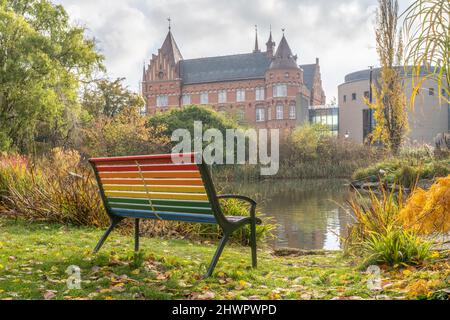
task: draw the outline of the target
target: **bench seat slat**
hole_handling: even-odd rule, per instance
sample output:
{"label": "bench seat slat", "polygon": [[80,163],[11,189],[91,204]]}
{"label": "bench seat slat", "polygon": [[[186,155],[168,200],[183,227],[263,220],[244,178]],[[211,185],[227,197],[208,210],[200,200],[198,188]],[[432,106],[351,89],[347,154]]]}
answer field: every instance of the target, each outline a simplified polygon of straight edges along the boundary
{"label": "bench seat slat", "polygon": [[[162,200],[164,199],[157,200],[150,200],[155,205],[165,206],[186,207],[196,207],[207,208],[211,209],[211,204],[207,201],[197,201],[191,200],[193,201],[181,200]],[[125,198],[117,198],[111,197],[106,199],[111,202],[127,204],[149,204],[149,199]]]}
{"label": "bench seat slat", "polygon": [[[200,179],[144,179],[146,185],[151,186],[149,185],[160,186],[168,186],[172,185],[179,186],[203,186],[203,181]],[[114,185],[144,185],[142,178],[136,179],[121,179],[105,178],[100,180],[103,185],[109,184]]]}
{"label": "bench seat slat", "polygon": [[197,171],[156,171],[152,172],[142,172],[142,177],[140,172],[99,172],[100,179],[101,178],[140,178],[144,177],[145,178],[201,178],[200,173]]}
{"label": "bench seat slat", "polygon": [[149,192],[148,194],[145,192],[136,192],[114,191],[105,191],[105,195],[108,197],[116,197],[135,198],[144,199],[150,197],[150,199],[163,199],[186,200],[208,200],[208,196],[205,194],[197,194],[193,193],[189,194],[181,193],[161,193]]}
{"label": "bench seat slat", "polygon": [[195,154],[193,153],[189,153],[184,154],[168,154],[154,155],[132,156],[119,157],[97,158],[93,158],[89,160],[89,161],[98,165],[105,162],[111,162],[132,161],[151,160],[168,159],[172,162],[173,157],[182,157],[183,159],[187,159],[191,161],[192,162],[194,162],[195,158]]}
{"label": "bench seat slat", "polygon": [[194,171],[198,170],[197,164],[166,164],[164,165],[142,165],[144,166],[131,165],[125,166],[121,165],[107,166],[98,166],[97,169],[100,172],[134,172],[169,171]]}
{"label": "bench seat slat", "polygon": [[157,192],[180,193],[206,193],[205,187],[199,186],[165,186],[143,185],[139,186],[135,185],[136,186],[122,185],[111,185],[103,185],[104,191],[136,191],[147,192],[145,191],[153,192]]}
{"label": "bench seat slat", "polygon": [[158,220],[160,219],[168,221],[176,221],[198,223],[213,224],[217,224],[217,220],[215,219],[214,215],[204,214],[180,213],[160,212],[156,212],[141,210],[115,209],[111,209],[111,212],[117,216],[133,218],[152,219]]}
{"label": "bench seat slat", "polygon": [[[105,161],[99,162],[98,161],[97,166],[106,166],[113,165],[111,166],[120,165],[136,165],[136,161],[139,165],[144,165],[165,164],[171,164],[173,163],[171,159],[167,158],[163,159],[155,159],[139,160],[129,161],[131,160],[113,161]],[[193,164],[195,162],[191,161],[189,161],[184,163],[189,163]]]}
{"label": "bench seat slat", "polygon": [[[158,220],[160,219],[168,221],[177,221],[197,223],[213,224],[217,224],[216,218],[212,215],[193,214],[185,213],[152,212],[138,210],[116,209],[112,209],[111,212],[118,216],[132,218],[153,219]],[[240,221],[244,219],[248,219],[248,217],[233,216],[226,218],[231,221],[236,222]]]}
{"label": "bench seat slat", "polygon": [[138,204],[123,204],[111,202],[108,202],[108,205],[113,209],[125,209],[134,210],[153,211],[155,210],[159,212],[182,213],[203,214],[212,215],[213,213],[211,208],[179,207],[172,207],[155,205],[151,206],[148,202],[146,205]]}

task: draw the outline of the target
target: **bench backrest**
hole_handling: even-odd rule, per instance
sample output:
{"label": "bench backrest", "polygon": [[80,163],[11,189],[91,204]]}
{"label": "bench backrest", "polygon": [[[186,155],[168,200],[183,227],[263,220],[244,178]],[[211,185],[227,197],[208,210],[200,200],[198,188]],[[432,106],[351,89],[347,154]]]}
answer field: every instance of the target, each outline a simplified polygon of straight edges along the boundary
{"label": "bench backrest", "polygon": [[137,211],[151,214],[168,213],[177,221],[177,215],[194,214],[194,219],[203,215],[214,215],[219,224],[227,222],[221,211],[214,186],[208,168],[203,161],[198,165],[198,154],[186,154],[176,155],[183,160],[174,162],[171,154],[163,155],[136,156],[126,157],[98,158],[89,160],[95,172],[104,204],[109,214],[113,215],[117,212]]}

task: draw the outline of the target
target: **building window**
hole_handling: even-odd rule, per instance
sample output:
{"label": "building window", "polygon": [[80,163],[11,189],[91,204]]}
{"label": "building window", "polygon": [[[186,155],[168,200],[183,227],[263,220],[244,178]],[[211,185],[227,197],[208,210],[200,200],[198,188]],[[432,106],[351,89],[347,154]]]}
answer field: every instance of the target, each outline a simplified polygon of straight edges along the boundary
{"label": "building window", "polygon": [[364,93],[364,97],[368,99],[370,98],[370,92],[369,91],[365,91]]}
{"label": "building window", "polygon": [[429,88],[429,96],[434,96],[434,92],[435,94],[434,89],[434,88]]}
{"label": "building window", "polygon": [[352,100],[355,101],[357,100],[357,94],[356,93],[352,93]]}
{"label": "building window", "polygon": [[245,89],[238,89],[236,92],[236,101],[239,102],[244,102],[246,100],[245,93]]}
{"label": "building window", "polygon": [[296,118],[296,106],[295,104],[291,104],[289,110],[289,117],[291,120],[295,120]]}
{"label": "building window", "polygon": [[191,95],[189,94],[183,94],[182,97],[182,104],[185,105],[190,105],[191,103]]}
{"label": "building window", "polygon": [[285,84],[276,84],[278,85],[274,85],[273,90],[273,96],[276,97],[287,97],[287,85]]}
{"label": "building window", "polygon": [[265,100],[265,88],[263,87],[259,87],[257,88],[256,89],[256,101],[261,101]]}
{"label": "building window", "polygon": [[261,108],[257,108],[256,111],[256,121],[259,122],[264,122],[265,120],[265,109]]}
{"label": "building window", "polygon": [[270,107],[268,107],[267,113],[267,117],[269,121],[272,120],[272,108]]}
{"label": "building window", "polygon": [[343,98],[343,102],[346,103],[347,101],[347,95],[344,95]]}
{"label": "building window", "polygon": [[284,118],[284,109],[283,105],[278,105],[276,108],[276,119],[279,120],[283,120]]}
{"label": "building window", "polygon": [[288,79],[290,75],[289,74],[287,71],[285,74],[285,78]]}
{"label": "building window", "polygon": [[158,107],[167,107],[168,105],[168,96],[166,95],[158,95],[156,101],[157,108]]}
{"label": "building window", "polygon": [[237,117],[238,121],[244,121],[245,119],[245,113],[244,109],[240,109],[242,108],[238,109],[237,113]]}
{"label": "building window", "polygon": [[227,91],[225,90],[221,90],[220,92],[219,90],[218,97],[218,103],[226,103],[227,101]]}
{"label": "building window", "polygon": [[204,92],[200,94],[200,104],[204,105],[209,103],[209,96],[207,92]]}

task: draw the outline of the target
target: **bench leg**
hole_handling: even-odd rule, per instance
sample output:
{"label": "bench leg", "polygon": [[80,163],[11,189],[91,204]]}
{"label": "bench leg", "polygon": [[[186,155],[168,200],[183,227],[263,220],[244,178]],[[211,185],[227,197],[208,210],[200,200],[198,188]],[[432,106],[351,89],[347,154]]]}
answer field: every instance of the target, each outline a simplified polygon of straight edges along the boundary
{"label": "bench leg", "polygon": [[140,229],[139,227],[140,219],[135,219],[135,252],[138,252],[139,250],[139,237]]}
{"label": "bench leg", "polygon": [[251,241],[252,259],[252,267],[255,268],[257,267],[257,249],[256,230],[256,221],[252,221],[251,225]]}
{"label": "bench leg", "polygon": [[95,249],[94,250],[94,254],[98,253],[99,251],[102,247],[104,243],[112,231],[122,220],[123,219],[112,219],[109,227],[98,243]]}
{"label": "bench leg", "polygon": [[209,267],[206,276],[205,274],[205,278],[207,278],[211,277],[212,274],[220,257],[227,242],[229,238],[229,235],[225,233],[223,237],[220,241],[219,245]]}

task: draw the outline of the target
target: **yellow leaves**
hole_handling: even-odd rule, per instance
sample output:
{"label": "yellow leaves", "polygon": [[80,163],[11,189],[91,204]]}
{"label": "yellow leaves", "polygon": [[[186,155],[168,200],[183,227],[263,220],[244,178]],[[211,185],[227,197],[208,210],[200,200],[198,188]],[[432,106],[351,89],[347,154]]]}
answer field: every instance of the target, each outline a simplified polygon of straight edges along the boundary
{"label": "yellow leaves", "polygon": [[450,176],[438,179],[436,183],[427,191],[423,190],[419,188],[415,190],[400,213],[400,220],[406,228],[412,229],[423,235],[427,235],[435,233],[446,233],[450,232]]}
{"label": "yellow leaves", "polygon": [[436,259],[440,258],[440,253],[438,251],[434,251],[434,253],[433,251],[430,257],[432,259]]}
{"label": "yellow leaves", "polygon": [[250,288],[252,285],[249,283],[243,280],[240,280],[235,288],[237,290],[244,290],[242,289]]}
{"label": "yellow leaves", "polygon": [[5,268],[1,263],[0,266],[0,270],[3,270]]}
{"label": "yellow leaves", "polygon": [[408,294],[407,292],[407,294],[409,298],[411,298],[415,299],[421,297],[427,297],[430,291],[429,288],[427,281],[423,280],[419,280],[415,282],[414,282],[407,287]]}
{"label": "yellow leaves", "polygon": [[405,277],[409,277],[412,273],[412,271],[408,269],[406,269],[402,271],[402,273]]}
{"label": "yellow leaves", "polygon": [[280,300],[282,298],[280,294],[277,292],[271,292],[268,296],[269,300]]}

